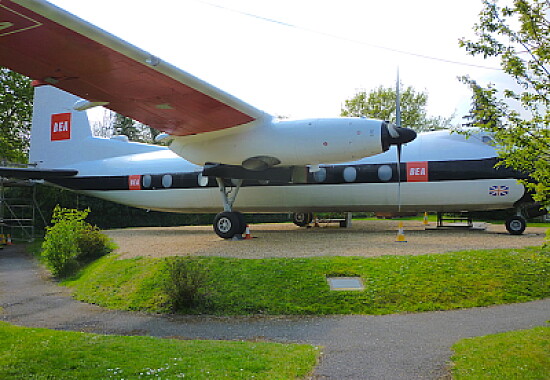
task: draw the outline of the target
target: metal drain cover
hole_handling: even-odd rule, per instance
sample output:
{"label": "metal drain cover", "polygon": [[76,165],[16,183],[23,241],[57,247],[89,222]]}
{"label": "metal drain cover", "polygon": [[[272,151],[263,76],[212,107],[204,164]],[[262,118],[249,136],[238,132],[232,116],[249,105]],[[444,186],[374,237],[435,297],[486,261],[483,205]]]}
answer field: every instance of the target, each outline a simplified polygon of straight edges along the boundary
{"label": "metal drain cover", "polygon": [[336,291],[357,291],[364,290],[364,286],[361,277],[327,277],[327,281],[329,285],[331,290]]}

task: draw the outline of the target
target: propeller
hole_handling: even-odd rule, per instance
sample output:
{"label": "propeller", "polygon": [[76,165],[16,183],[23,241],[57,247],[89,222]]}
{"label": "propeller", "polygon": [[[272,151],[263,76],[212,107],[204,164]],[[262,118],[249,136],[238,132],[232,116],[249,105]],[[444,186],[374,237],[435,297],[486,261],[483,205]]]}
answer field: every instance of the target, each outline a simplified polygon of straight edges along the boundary
{"label": "propeller", "polygon": [[[384,150],[388,150],[391,145],[396,145],[397,151],[397,161],[398,183],[398,205],[400,210],[401,207],[400,200],[401,172],[400,169],[401,165],[401,161],[402,145],[407,143],[415,139],[417,135],[415,131],[411,129],[403,127],[398,126],[388,122],[384,122],[382,130],[382,141]],[[400,120],[400,111],[398,111],[397,114]]]}
{"label": "propeller", "polygon": [[384,146],[384,150],[388,150],[391,145],[396,145],[398,153],[398,165],[400,164],[401,146],[415,139],[417,135],[415,131],[409,128],[401,127],[401,118],[400,97],[399,72],[397,72],[396,93],[396,120],[394,124],[385,121],[385,127],[382,132],[382,141]]}
{"label": "propeller", "polygon": [[397,73],[396,94],[396,119],[395,124],[388,122],[384,122],[382,129],[382,144],[384,150],[388,150],[391,145],[396,145],[397,151],[397,163],[398,185],[398,209],[401,210],[401,161],[402,145],[412,141],[416,138],[417,134],[415,131],[409,128],[401,127],[401,112],[400,103],[399,80],[399,72]]}

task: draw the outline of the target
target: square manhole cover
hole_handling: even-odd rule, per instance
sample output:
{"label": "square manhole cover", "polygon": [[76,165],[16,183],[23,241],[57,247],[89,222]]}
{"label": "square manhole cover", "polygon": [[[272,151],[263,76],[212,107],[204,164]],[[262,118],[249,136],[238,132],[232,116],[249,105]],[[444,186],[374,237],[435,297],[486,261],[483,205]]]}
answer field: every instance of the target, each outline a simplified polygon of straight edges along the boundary
{"label": "square manhole cover", "polygon": [[329,285],[331,290],[338,291],[343,291],[358,290],[356,291],[364,290],[364,286],[362,281],[360,277],[327,277],[327,281]]}

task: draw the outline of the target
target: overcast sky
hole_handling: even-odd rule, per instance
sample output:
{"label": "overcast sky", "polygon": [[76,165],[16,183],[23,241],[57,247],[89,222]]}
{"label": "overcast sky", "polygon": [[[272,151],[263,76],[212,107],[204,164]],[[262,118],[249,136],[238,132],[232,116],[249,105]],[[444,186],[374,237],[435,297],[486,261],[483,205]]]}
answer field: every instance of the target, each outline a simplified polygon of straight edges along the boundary
{"label": "overcast sky", "polygon": [[447,117],[456,111],[458,120],[469,109],[470,91],[456,77],[467,74],[484,84],[504,80],[500,71],[470,66],[498,67],[498,62],[469,57],[458,45],[459,37],[473,37],[472,27],[477,20],[481,5],[481,0],[444,1],[438,0],[389,0],[381,1],[347,0],[330,1],[314,0],[159,0],[52,0],[51,2],[206,81],[269,113],[294,118],[339,116],[342,104],[358,90],[394,85],[398,66],[403,85],[412,85],[416,90],[429,92],[429,115]]}

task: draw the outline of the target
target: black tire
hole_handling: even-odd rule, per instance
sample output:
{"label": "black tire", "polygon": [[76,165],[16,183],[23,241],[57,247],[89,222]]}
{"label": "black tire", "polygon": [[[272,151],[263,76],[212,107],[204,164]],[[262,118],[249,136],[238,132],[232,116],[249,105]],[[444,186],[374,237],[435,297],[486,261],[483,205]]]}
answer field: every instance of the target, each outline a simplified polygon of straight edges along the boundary
{"label": "black tire", "polygon": [[240,228],[237,233],[242,235],[243,234],[244,234],[246,229],[247,223],[245,218],[243,214],[239,212],[233,212],[238,216],[240,224]]}
{"label": "black tire", "polygon": [[514,216],[507,219],[506,220],[505,225],[508,232],[513,235],[521,235],[525,231],[527,222],[526,221],[522,216]]}
{"label": "black tire", "polygon": [[311,213],[294,213],[293,216],[293,223],[298,226],[300,227],[304,227],[310,224],[313,220],[313,214]]}
{"label": "black tire", "polygon": [[226,239],[232,239],[235,235],[243,233],[246,226],[244,222],[244,218],[241,213],[233,212],[222,212],[217,214],[214,220],[213,227],[216,234],[220,237]]}

